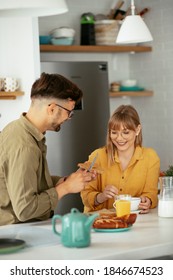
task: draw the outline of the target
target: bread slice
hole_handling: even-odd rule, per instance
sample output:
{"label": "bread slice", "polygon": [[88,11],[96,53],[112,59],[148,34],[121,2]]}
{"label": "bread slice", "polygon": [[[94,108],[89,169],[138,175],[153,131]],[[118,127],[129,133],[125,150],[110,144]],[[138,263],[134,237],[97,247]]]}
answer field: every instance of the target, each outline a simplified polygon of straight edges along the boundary
{"label": "bread slice", "polygon": [[[91,162],[87,161],[83,163],[78,163],[78,167],[82,168],[80,169],[88,170],[91,164]],[[95,163],[91,170],[96,171],[96,173],[101,174],[105,171],[96,164]]]}

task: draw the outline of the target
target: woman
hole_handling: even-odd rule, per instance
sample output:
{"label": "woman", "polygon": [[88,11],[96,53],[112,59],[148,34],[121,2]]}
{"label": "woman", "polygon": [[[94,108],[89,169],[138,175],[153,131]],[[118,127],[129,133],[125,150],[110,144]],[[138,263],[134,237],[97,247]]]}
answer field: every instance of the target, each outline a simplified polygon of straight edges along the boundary
{"label": "woman", "polygon": [[160,160],[156,152],[151,148],[142,147],[142,130],[138,113],[132,105],[121,105],[113,114],[108,122],[107,141],[105,146],[94,151],[89,157],[89,161],[92,161],[96,154],[98,154],[96,164],[104,170],[103,174],[98,174],[97,179],[89,183],[81,193],[82,200],[84,205],[84,212],[89,212],[104,209],[104,208],[108,209],[113,208],[113,203],[117,194],[129,194],[136,197],[141,197],[141,202],[139,206],[141,213],[148,213],[150,208],[153,208],[157,206],[157,197],[158,189],[157,189],[160,167]]}

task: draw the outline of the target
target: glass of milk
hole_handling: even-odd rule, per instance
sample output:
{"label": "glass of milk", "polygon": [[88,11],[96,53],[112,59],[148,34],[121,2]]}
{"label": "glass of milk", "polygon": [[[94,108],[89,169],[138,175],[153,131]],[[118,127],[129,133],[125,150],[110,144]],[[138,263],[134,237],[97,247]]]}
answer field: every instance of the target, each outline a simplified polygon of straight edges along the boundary
{"label": "glass of milk", "polygon": [[158,216],[163,217],[168,217],[166,218],[173,217],[173,177],[164,176],[159,178],[160,190],[159,200],[158,207]]}

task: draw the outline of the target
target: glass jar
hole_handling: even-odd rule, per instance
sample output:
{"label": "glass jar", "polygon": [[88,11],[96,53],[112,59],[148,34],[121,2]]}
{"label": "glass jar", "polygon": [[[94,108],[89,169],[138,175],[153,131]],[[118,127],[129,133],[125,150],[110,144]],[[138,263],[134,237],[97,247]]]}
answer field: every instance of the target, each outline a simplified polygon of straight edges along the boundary
{"label": "glass jar", "polygon": [[160,190],[158,208],[158,216],[163,217],[168,217],[166,218],[173,217],[173,177],[171,176],[164,176],[159,178]]}

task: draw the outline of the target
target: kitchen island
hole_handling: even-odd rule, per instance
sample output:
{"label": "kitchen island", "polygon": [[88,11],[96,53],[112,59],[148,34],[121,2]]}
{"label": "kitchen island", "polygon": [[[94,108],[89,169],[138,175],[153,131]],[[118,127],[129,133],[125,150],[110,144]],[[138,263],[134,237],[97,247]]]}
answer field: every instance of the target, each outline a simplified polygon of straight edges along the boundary
{"label": "kitchen island", "polygon": [[[158,208],[151,210],[149,214],[138,214],[136,222],[128,231],[111,233],[109,232],[95,232],[92,228],[91,233],[91,246],[84,248],[67,248],[62,245],[58,236],[53,233],[52,229],[51,220],[40,222],[22,224],[3,226],[0,227],[0,238],[16,238],[26,240],[26,247],[14,253],[8,254],[0,254],[0,260],[7,260],[9,259],[14,260],[115,260],[130,260],[155,259],[165,256],[165,259],[171,259],[173,255],[173,235],[172,231],[173,227],[173,218],[162,218],[158,217]],[[61,230],[61,224],[57,224],[57,229]]]}

